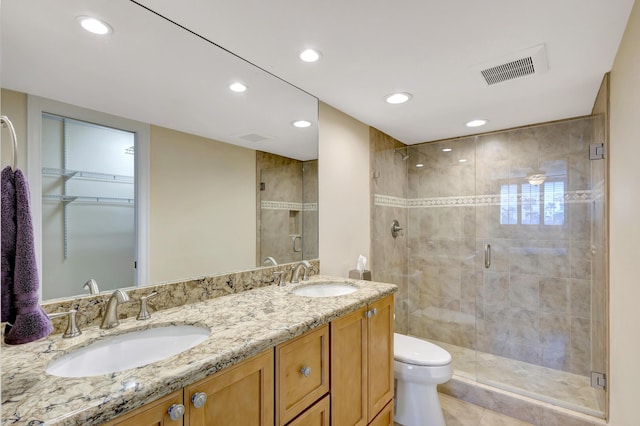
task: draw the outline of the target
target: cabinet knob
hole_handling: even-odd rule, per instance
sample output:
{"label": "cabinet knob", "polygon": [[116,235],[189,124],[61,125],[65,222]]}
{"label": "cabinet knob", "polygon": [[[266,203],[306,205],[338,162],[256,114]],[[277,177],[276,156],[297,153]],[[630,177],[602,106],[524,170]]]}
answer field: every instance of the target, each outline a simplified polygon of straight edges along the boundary
{"label": "cabinet knob", "polygon": [[377,315],[377,308],[375,308],[371,310],[372,315],[375,315],[373,316]]}
{"label": "cabinet knob", "polygon": [[301,374],[305,377],[308,377],[311,373],[311,368],[309,366],[305,366],[300,370]]}
{"label": "cabinet knob", "polygon": [[191,400],[195,408],[200,408],[205,405],[205,404],[207,400],[207,395],[203,392],[196,392],[196,393],[192,395]]}
{"label": "cabinet knob", "polygon": [[365,317],[367,318],[371,318],[372,314],[370,310],[367,310],[364,314]]}
{"label": "cabinet knob", "polygon": [[183,416],[185,412],[185,408],[183,404],[173,404],[169,407],[168,412],[168,414],[170,418],[171,421],[176,421],[183,417]]}

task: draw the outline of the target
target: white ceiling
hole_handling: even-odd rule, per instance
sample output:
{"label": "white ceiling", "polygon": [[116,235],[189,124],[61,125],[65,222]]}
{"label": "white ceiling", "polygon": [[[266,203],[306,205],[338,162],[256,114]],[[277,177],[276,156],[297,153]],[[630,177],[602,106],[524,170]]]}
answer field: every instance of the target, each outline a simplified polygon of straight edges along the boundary
{"label": "white ceiling", "polygon": [[[590,114],[603,74],[610,70],[634,0],[396,0],[235,0],[221,1],[199,0],[139,0],[142,4],[208,38],[272,73],[316,96],[322,101],[409,144],[475,133],[479,131],[463,126],[469,119],[484,118],[491,121],[481,132]],[[547,73],[487,86],[479,75],[478,64],[499,60],[541,43],[546,46],[549,69]],[[296,52],[307,47],[317,48],[323,52],[322,60],[314,64],[301,63]],[[406,105],[387,105],[383,96],[396,91],[410,92],[414,97]]]}
{"label": "white ceiling", "polygon": [[[317,110],[315,99],[308,94],[408,144],[417,143],[589,114],[604,73],[610,70],[634,0],[269,0],[138,0],[143,5],[280,78],[274,78],[128,0],[19,0],[2,2],[1,86],[251,148],[305,160],[317,157]],[[479,73],[483,64],[500,62],[528,48],[545,44],[549,71],[487,87]],[[82,13],[103,18],[114,27],[114,34],[102,40],[82,32],[74,21]],[[296,53],[308,46],[322,50],[322,59],[315,64],[302,63]],[[414,97],[404,105],[388,105],[383,96],[396,91],[410,92]],[[227,85],[236,78],[247,82],[250,90],[240,96],[228,92]],[[315,123],[306,133],[289,125],[302,117]],[[463,124],[474,117],[491,120],[486,127],[470,129]],[[250,142],[241,138],[249,133],[268,137],[264,142]],[[309,93],[299,91],[281,79]]]}

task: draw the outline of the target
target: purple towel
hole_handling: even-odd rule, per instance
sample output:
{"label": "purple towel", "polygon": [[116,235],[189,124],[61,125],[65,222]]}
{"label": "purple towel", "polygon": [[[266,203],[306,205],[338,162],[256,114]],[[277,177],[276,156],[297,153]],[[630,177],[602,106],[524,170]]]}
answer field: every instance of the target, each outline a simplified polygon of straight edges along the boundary
{"label": "purple towel", "polygon": [[14,174],[9,165],[1,172],[1,271],[1,321],[6,322],[15,319],[15,310],[11,300],[13,292],[13,275],[15,256],[16,224],[15,221],[15,183]]}
{"label": "purple towel", "polygon": [[51,322],[39,303],[39,286],[38,273],[35,255],[32,220],[30,210],[30,201],[28,184],[21,170],[16,170],[14,174],[15,186],[15,255],[13,273],[13,290],[11,301],[15,310],[15,319],[9,318],[9,322],[13,324],[5,330],[5,344],[22,344],[34,341],[49,335],[53,329]]}

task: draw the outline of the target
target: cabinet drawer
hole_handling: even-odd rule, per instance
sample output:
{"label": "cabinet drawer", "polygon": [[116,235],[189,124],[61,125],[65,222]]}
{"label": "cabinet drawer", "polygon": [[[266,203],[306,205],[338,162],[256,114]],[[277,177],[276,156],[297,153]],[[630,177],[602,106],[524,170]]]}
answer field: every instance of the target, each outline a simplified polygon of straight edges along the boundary
{"label": "cabinet drawer", "polygon": [[330,396],[327,395],[290,423],[288,426],[330,426]]}
{"label": "cabinet drawer", "polygon": [[393,415],[393,400],[386,405],[383,409],[373,420],[368,426],[394,426]]}
{"label": "cabinet drawer", "polygon": [[329,327],[325,325],[276,347],[276,401],[276,425],[284,425],[319,399],[329,391]]}

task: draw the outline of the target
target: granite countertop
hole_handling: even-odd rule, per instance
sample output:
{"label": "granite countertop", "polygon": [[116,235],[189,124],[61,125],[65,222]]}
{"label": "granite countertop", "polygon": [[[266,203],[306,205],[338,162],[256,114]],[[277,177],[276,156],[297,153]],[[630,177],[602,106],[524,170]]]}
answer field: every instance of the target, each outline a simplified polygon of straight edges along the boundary
{"label": "granite countertop", "polygon": [[[283,286],[270,286],[152,313],[151,320],[138,321],[134,318],[122,320],[119,327],[109,330],[92,327],[82,330],[83,335],[64,340],[59,334],[28,344],[16,346],[2,345],[2,425],[99,425],[127,411],[134,409],[206,377],[224,368],[257,354],[397,291],[396,285],[324,276],[314,276],[309,281]],[[148,365],[112,374],[81,378],[65,378],[49,375],[44,371],[49,362],[75,348],[87,345],[101,336],[115,335],[134,330],[162,326],[171,324],[198,325],[210,328],[212,334],[202,343],[182,353]],[[298,296],[291,293],[294,288],[319,281],[337,281],[350,284],[359,288],[357,292],[337,297],[315,298]]]}

